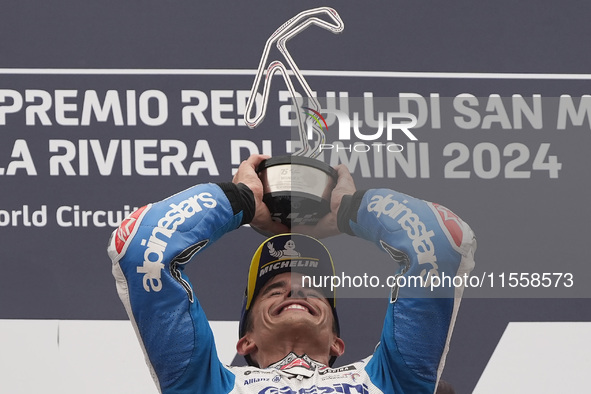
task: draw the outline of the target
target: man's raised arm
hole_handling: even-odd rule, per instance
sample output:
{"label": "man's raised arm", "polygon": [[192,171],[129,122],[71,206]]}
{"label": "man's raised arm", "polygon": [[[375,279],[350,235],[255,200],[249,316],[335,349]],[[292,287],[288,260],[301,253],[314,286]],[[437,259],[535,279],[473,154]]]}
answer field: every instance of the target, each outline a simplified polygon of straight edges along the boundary
{"label": "man's raised arm", "polygon": [[372,377],[372,381],[385,392],[434,392],[442,371],[463,289],[453,277],[468,275],[474,266],[475,237],[469,226],[447,208],[387,189],[374,189],[343,197],[338,214],[339,230],[372,241],[395,262],[393,269],[399,277],[399,286],[393,288],[380,343],[366,370]]}
{"label": "man's raised arm", "polygon": [[[155,382],[162,392],[183,392],[188,389],[192,392],[228,392],[234,385],[234,376],[220,364],[216,352],[212,332],[187,276],[183,272],[184,265],[196,254],[209,246],[226,233],[252,221],[258,205],[253,190],[257,191],[257,181],[250,172],[265,157],[255,155],[242,165],[234,183],[210,184],[201,184],[176,194],[162,201],[142,207],[127,217],[112,234],[107,250],[113,263],[112,271],[116,281],[117,290],[137,334]],[[273,226],[264,219],[257,218],[261,226]]]}

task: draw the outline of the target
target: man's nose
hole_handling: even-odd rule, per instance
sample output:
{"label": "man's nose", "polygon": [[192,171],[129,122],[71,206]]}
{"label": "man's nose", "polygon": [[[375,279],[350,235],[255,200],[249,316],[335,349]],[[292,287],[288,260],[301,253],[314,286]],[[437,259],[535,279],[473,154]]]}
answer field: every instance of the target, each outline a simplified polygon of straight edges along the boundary
{"label": "man's nose", "polygon": [[306,296],[304,290],[301,286],[293,285],[292,285],[289,294],[288,292],[288,297],[293,298],[306,298]]}

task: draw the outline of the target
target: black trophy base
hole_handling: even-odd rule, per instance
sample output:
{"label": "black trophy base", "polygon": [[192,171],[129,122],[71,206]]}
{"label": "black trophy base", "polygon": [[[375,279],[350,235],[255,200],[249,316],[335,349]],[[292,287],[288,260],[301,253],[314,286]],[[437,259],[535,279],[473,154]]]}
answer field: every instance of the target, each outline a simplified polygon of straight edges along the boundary
{"label": "black trophy base", "polygon": [[289,227],[296,225],[314,225],[330,211],[330,206],[329,201],[323,199],[319,199],[315,196],[307,193],[287,192],[278,192],[274,193],[268,193],[263,196],[263,202],[269,207],[273,220],[279,221]]}
{"label": "black trophy base", "polygon": [[280,221],[291,229],[291,225],[314,225],[330,211],[330,197],[337,180],[337,173],[332,167],[315,159],[297,156],[282,156],[271,158],[262,162],[257,170],[263,184],[264,194],[263,200],[268,207],[274,220]]}

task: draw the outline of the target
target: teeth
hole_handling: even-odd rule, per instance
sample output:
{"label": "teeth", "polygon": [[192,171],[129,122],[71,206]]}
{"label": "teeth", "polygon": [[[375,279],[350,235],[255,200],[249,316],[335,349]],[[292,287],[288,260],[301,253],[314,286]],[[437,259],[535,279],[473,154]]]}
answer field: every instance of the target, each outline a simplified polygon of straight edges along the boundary
{"label": "teeth", "polygon": [[288,310],[300,310],[308,312],[308,309],[305,307],[301,305],[297,304],[291,304],[284,308],[283,307],[283,311]]}

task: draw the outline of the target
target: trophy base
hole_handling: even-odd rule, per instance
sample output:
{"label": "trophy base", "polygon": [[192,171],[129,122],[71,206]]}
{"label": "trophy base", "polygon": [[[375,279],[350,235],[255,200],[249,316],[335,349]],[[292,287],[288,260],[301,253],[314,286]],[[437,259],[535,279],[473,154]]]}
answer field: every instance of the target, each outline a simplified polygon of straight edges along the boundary
{"label": "trophy base", "polygon": [[263,200],[268,207],[274,220],[280,221],[291,229],[291,225],[314,225],[330,211],[330,197],[337,180],[337,173],[332,167],[315,159],[297,156],[279,156],[262,161],[257,170],[263,184],[264,195]]}

